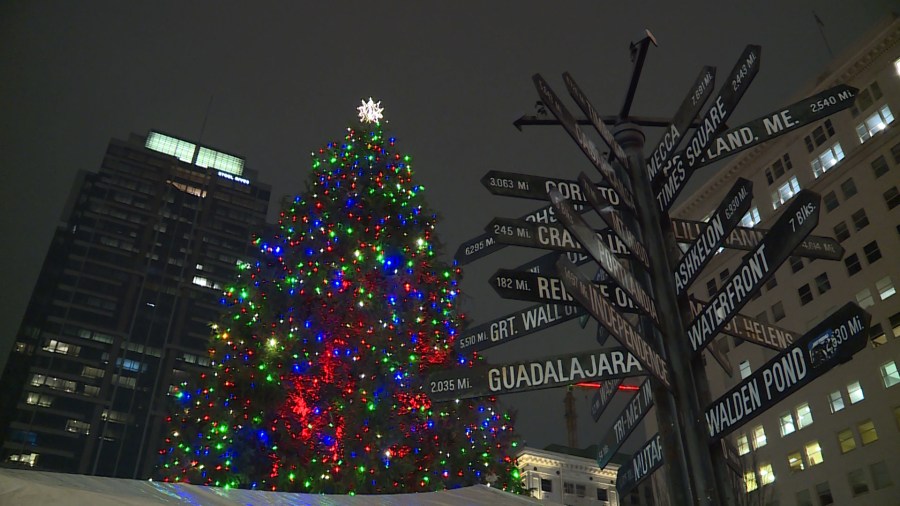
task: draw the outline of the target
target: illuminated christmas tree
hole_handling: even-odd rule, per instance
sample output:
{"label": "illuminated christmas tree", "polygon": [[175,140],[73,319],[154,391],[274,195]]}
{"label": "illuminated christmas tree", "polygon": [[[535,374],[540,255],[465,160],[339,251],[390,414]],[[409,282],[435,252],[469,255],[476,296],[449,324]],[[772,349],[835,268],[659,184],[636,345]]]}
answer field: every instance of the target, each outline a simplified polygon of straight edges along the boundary
{"label": "illuminated christmas tree", "polygon": [[435,258],[435,216],[424,204],[422,187],[413,181],[410,157],[395,150],[395,139],[383,136],[381,107],[370,99],[359,108],[361,124],[348,130],[343,141],[329,143],[312,155],[312,174],[306,191],[281,211],[278,236],[258,240],[262,261],[240,266],[237,281],[224,292],[225,315],[216,326],[210,349],[215,371],[200,378],[199,388],[185,386],[175,393],[177,407],[170,419],[159,475],[160,479],[218,486],[287,491],[339,493],[397,493],[429,491],[483,483],[519,492],[522,486],[511,454],[517,444],[510,416],[491,398],[433,404],[422,388],[430,371],[451,367],[471,367],[473,360],[455,353],[453,343],[462,320],[456,309],[460,272]]}

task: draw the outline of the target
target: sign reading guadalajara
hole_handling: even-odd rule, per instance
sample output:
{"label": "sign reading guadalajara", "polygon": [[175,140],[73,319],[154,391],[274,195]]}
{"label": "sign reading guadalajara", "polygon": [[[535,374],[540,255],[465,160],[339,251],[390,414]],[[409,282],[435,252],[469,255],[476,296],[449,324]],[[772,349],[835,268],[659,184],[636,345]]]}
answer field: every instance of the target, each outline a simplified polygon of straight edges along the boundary
{"label": "sign reading guadalajara", "polygon": [[[843,259],[844,249],[835,239],[822,236],[810,235],[792,252],[793,256],[834,260]],[[753,250],[766,235],[769,231],[768,229],[737,226],[725,240],[724,247],[749,251]],[[682,243],[691,243],[697,240],[706,224],[700,221],[676,219],[672,218],[672,222],[674,235],[677,242]]]}
{"label": "sign reading guadalajara", "polygon": [[603,381],[618,378],[645,375],[646,373],[638,360],[624,348],[608,348],[594,351],[560,355],[536,360],[498,365],[448,369],[431,373],[426,384],[426,390],[433,401],[442,401],[543,389],[585,382]]}
{"label": "sign reading guadalajara", "polygon": [[[556,189],[565,197],[577,203],[586,202],[586,199],[578,182],[573,180],[492,170],[490,170],[481,178],[482,183],[492,194],[513,197],[541,200],[550,200],[546,193],[552,189]],[[621,201],[618,195],[613,189],[598,184],[594,187],[612,206],[621,206]]]}
{"label": "sign reading guadalajara", "polygon": [[705,415],[709,431],[710,443],[714,443],[740,426],[773,406],[840,363],[846,362],[866,345],[870,315],[854,303],[848,303],[804,335],[788,348],[782,351],[744,380],[707,407]]}
{"label": "sign reading guadalajara", "polygon": [[711,216],[699,238],[693,242],[677,264],[674,270],[676,290],[678,295],[682,294],[694,281],[747,211],[752,199],[752,182],[739,177],[725,198]]}
{"label": "sign reading guadalajara", "polygon": [[688,330],[688,335],[692,349],[697,352],[703,349],[708,343],[746,303],[774,273],[777,268],[787,259],[791,252],[818,223],[820,204],[820,196],[808,190],[801,190],[765,237],[754,250],[747,255],[735,271],[714,296],[707,307],[696,317]]}

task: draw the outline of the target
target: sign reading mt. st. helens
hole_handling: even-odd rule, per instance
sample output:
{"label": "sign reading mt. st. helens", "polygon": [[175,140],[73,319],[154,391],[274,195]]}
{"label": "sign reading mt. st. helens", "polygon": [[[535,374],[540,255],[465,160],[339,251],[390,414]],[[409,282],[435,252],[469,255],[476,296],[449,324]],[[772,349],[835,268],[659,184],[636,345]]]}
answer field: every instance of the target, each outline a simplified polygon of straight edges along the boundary
{"label": "sign reading mt. st. helens", "polygon": [[717,96],[703,118],[701,124],[688,141],[684,150],[672,156],[652,182],[659,210],[664,213],[668,211],[676,198],[684,188],[694,169],[695,165],[699,163],[705,151],[729,117],[759,70],[759,66],[761,47],[756,45],[748,45]]}
{"label": "sign reading mt. st. helens", "polygon": [[641,363],[624,348],[609,348],[554,356],[522,362],[466,368],[460,367],[437,371],[429,375],[425,389],[432,401],[443,401],[543,389],[585,382],[605,381],[617,378],[646,375]]}
{"label": "sign reading mt. st. helens", "polygon": [[694,169],[713,163],[722,157],[732,155],[756,145],[772,139],[848,108],[852,105],[859,89],[842,84],[824,91],[737,127],[728,130],[717,136],[705,152],[702,161],[695,165]]}
{"label": "sign reading mt. st. helens", "polygon": [[[835,239],[829,237],[810,235],[793,251],[791,255],[807,258],[833,260],[842,260],[845,250]],[[724,247],[731,249],[750,251],[754,249],[769,231],[768,229],[737,226],[725,240]],[[698,239],[706,224],[700,221],[678,219],[672,218],[672,223],[675,240],[680,243],[692,243]]]}
{"label": "sign reading mt. st. helens", "polygon": [[731,276],[714,296],[707,307],[696,317],[687,332],[692,349],[697,352],[703,349],[706,345],[750,299],[773,274],[778,267],[787,259],[793,249],[814,229],[818,222],[820,207],[820,196],[808,190],[801,190],[794,198],[770,231],[753,251],[747,255]]}
{"label": "sign reading mt. st. helens", "polygon": [[776,404],[837,365],[849,360],[866,345],[870,315],[854,303],[848,303],[804,335],[789,347],[781,352],[707,407],[705,415],[709,431],[709,443],[713,443]]}
{"label": "sign reading mt. st. helens", "polygon": [[[722,328],[720,332],[755,344],[779,351],[784,349],[799,338],[801,334],[738,313]],[[691,297],[690,302],[692,316],[697,317],[709,303]]]}
{"label": "sign reading mt. st. helens", "polygon": [[676,291],[678,295],[682,294],[693,282],[713,256],[749,208],[752,198],[752,182],[742,178],[738,178],[731,190],[710,217],[705,228],[698,239],[693,242],[677,264],[674,271]]}
{"label": "sign reading mt. st. helens", "polygon": [[[547,192],[552,189],[556,189],[565,197],[576,203],[586,202],[586,198],[583,194],[581,187],[577,181],[571,180],[510,172],[490,170],[482,177],[481,182],[492,194],[513,197],[541,200],[549,200]],[[614,206],[621,206],[621,201],[618,195],[613,189],[598,184],[595,187],[605,200]]]}

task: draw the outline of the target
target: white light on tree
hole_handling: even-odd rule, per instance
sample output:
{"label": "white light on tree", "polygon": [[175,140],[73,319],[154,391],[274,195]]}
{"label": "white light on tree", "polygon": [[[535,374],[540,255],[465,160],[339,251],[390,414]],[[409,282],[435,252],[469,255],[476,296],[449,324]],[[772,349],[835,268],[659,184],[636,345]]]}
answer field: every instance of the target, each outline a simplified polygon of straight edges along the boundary
{"label": "white light on tree", "polygon": [[375,103],[370,96],[368,102],[361,100],[362,105],[358,108],[360,120],[364,122],[375,123],[384,117],[382,113],[384,109],[380,106],[380,101]]}

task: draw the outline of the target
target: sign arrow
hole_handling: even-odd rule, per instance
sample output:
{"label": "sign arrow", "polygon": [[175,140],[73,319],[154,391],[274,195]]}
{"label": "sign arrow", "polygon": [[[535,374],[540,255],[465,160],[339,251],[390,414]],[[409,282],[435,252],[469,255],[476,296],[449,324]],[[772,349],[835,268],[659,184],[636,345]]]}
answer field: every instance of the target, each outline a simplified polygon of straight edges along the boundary
{"label": "sign arrow", "polygon": [[611,150],[614,156],[621,166],[625,168],[629,168],[629,163],[625,153],[592,105],[580,88],[568,72],[564,72],[563,77],[565,84],[570,95],[591,122],[594,127]]}
{"label": "sign arrow", "polygon": [[653,405],[653,399],[650,379],[644,380],[635,396],[631,399],[613,424],[612,430],[608,431],[603,440],[598,445],[597,465],[603,470],[614,455]]}
{"label": "sign arrow", "polygon": [[834,367],[849,360],[866,345],[870,315],[854,303],[848,303],[819,324],[707,407],[705,414],[711,444],[773,406]]}
{"label": "sign arrow", "polygon": [[623,381],[622,379],[604,381],[596,391],[591,402],[591,415],[594,421],[597,422],[605,409],[618,390]]}
{"label": "sign arrow", "polygon": [[[550,189],[557,189],[565,197],[577,203],[587,202],[577,181],[559,178],[555,178],[501,171],[490,170],[482,177],[481,182],[492,194],[513,197],[541,200],[549,201],[547,193]],[[618,207],[622,206],[620,196],[612,189],[602,185],[596,185],[595,189],[613,206]]]}
{"label": "sign arrow", "polygon": [[[560,224],[537,223],[521,220],[502,218],[496,218],[487,225],[486,229],[499,243],[568,252],[580,253],[585,251],[581,244],[577,241],[570,231]],[[626,257],[631,256],[624,242],[608,228],[594,231],[598,240],[602,241],[616,255]]]}
{"label": "sign arrow", "polygon": [[477,352],[503,344],[573,319],[585,313],[583,309],[576,306],[561,304],[541,303],[463,331],[456,340],[456,348],[461,353],[468,353]]}
{"label": "sign arrow", "polygon": [[[499,269],[492,277],[490,282],[495,291],[503,298],[557,304],[578,305],[572,295],[568,293],[561,279],[557,277],[538,273]],[[630,313],[641,312],[640,308],[633,302],[624,290],[612,283],[592,283],[600,294],[608,300],[610,304],[619,310]]]}
{"label": "sign arrow", "polygon": [[[782,350],[800,338],[800,334],[739,313],[738,312],[719,332],[762,346],[778,351]],[[696,318],[708,304],[703,301],[690,296],[690,303],[692,314]]]}
{"label": "sign arrow", "polygon": [[[795,256],[833,260],[842,260],[845,250],[835,239],[821,236],[809,235],[791,254]],[[737,226],[725,240],[723,247],[748,251],[752,251],[767,234],[770,229]],[[677,219],[672,219],[673,230],[676,241],[680,243],[691,243],[701,236],[701,232],[706,224],[700,221]]]}
{"label": "sign arrow", "polygon": [[692,349],[697,352],[703,349],[706,345],[748,301],[751,297],[788,257],[793,249],[814,229],[818,222],[821,196],[808,190],[801,190],[778,220],[770,231],[753,251],[746,255],[743,261],[712,299],[709,305],[696,317],[688,330],[688,335]]}
{"label": "sign arrow", "polygon": [[616,490],[619,496],[625,498],[640,483],[663,465],[663,449],[660,435],[658,433],[651,437],[649,441],[637,451],[627,465],[619,468],[617,472],[616,485]]}
{"label": "sign arrow", "polygon": [[646,269],[650,269],[649,256],[644,246],[637,238],[637,225],[633,219],[626,218],[624,214],[614,209],[594,188],[593,182],[582,172],[579,176],[579,182],[589,203],[603,220],[627,246],[632,254]]}

